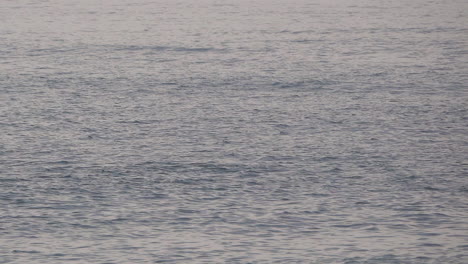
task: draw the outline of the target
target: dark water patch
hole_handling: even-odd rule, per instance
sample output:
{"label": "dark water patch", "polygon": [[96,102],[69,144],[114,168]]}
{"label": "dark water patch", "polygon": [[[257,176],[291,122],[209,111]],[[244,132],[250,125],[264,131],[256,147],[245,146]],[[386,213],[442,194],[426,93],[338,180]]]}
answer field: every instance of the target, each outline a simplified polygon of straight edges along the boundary
{"label": "dark water patch", "polygon": [[20,178],[0,178],[0,182],[9,183],[23,182],[27,182],[31,180]]}
{"label": "dark water patch", "polygon": [[403,230],[410,230],[411,228],[411,226],[406,224],[386,224],[385,226],[388,228],[392,229]]}
{"label": "dark water patch", "polygon": [[428,236],[430,237],[439,236],[442,234],[440,233],[428,233],[424,232],[426,233],[418,233],[418,235],[423,236]]}
{"label": "dark water patch", "polygon": [[89,225],[85,224],[81,224],[73,223],[69,225],[73,227],[73,228],[86,229],[96,229],[99,227],[97,226]]}
{"label": "dark water patch", "polygon": [[348,228],[354,229],[365,228],[369,228],[367,227],[372,226],[375,224],[367,223],[361,223],[357,224],[347,224],[349,225],[343,224],[337,225],[333,225],[330,227],[339,228],[343,228],[347,229]]}
{"label": "dark water patch", "polygon": [[443,246],[442,244],[432,243],[421,243],[423,244],[419,244],[418,246],[425,247],[443,247]]}
{"label": "dark water patch", "polygon": [[41,253],[40,251],[32,250],[13,250],[12,253],[19,254],[36,254]]}
{"label": "dark water patch", "polygon": [[[136,45],[120,46],[116,45],[118,46],[109,46],[109,47],[114,49],[117,51],[134,51],[157,52],[163,52],[167,51],[170,52],[193,53],[216,52],[224,52],[227,50],[210,47],[189,47],[167,46],[148,46],[144,45],[138,46]],[[149,55],[149,53],[145,54]]]}

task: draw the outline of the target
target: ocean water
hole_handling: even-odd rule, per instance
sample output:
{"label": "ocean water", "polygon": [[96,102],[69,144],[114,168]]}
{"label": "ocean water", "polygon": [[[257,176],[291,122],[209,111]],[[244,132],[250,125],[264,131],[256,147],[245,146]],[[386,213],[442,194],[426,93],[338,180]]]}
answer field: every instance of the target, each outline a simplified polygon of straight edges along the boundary
{"label": "ocean water", "polygon": [[352,0],[79,0],[1,0],[0,9],[0,263],[108,263],[461,263],[468,263],[468,3],[464,0]]}

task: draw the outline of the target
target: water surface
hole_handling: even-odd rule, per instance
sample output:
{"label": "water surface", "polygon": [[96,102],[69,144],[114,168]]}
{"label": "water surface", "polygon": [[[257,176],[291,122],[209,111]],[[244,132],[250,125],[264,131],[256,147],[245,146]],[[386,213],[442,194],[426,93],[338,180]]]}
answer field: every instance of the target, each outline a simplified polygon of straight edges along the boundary
{"label": "water surface", "polygon": [[28,1],[1,1],[0,15],[0,263],[398,263],[468,263],[468,161],[468,86],[468,3],[461,1],[377,1],[190,0]]}

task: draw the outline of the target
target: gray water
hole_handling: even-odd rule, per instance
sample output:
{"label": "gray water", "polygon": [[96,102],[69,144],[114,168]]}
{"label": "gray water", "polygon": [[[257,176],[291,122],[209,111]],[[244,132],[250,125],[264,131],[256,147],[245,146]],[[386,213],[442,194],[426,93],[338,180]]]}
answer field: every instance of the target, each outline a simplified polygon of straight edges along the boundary
{"label": "gray water", "polygon": [[0,11],[0,263],[420,263],[468,263],[468,2],[461,0],[431,1],[383,0],[197,0],[86,0],[74,1],[52,0],[1,0]]}

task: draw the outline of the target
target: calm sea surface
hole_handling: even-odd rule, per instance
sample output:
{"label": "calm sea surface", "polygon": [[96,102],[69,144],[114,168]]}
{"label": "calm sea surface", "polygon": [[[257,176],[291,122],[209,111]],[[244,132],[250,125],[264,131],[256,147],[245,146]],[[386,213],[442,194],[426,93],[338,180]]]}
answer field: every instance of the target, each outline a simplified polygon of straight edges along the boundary
{"label": "calm sea surface", "polygon": [[354,0],[78,0],[0,0],[0,263],[35,264],[108,263],[401,263],[468,263],[468,2],[464,0]]}

